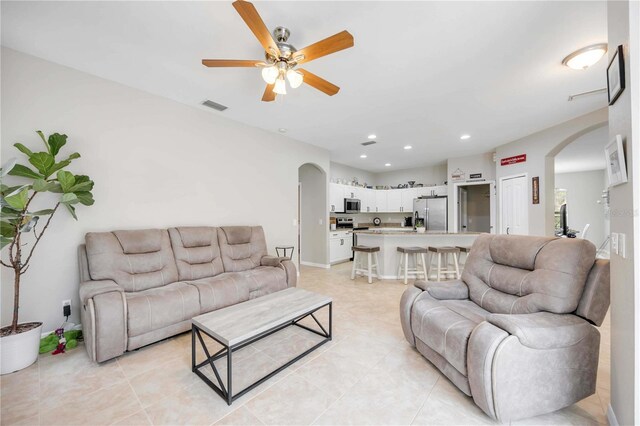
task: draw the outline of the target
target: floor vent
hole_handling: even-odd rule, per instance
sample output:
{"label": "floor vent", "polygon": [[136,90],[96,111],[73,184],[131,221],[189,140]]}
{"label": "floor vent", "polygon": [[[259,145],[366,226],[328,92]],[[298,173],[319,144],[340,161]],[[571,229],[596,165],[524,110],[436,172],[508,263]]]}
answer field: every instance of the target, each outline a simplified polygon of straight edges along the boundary
{"label": "floor vent", "polygon": [[212,101],[211,100],[207,100],[203,102],[202,105],[209,107],[218,111],[223,111],[227,109],[228,107]]}
{"label": "floor vent", "polygon": [[361,145],[366,146],[372,145],[378,143],[375,141],[367,141],[362,143],[361,144]]}

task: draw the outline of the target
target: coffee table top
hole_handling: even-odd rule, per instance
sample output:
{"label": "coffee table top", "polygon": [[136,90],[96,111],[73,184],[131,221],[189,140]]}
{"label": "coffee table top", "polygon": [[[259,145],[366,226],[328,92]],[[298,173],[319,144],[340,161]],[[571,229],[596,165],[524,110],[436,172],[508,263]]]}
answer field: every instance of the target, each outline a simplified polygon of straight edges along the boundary
{"label": "coffee table top", "polygon": [[292,320],[302,315],[329,303],[333,300],[330,297],[298,288],[289,288],[274,293],[194,317],[191,322],[202,330],[209,334],[228,346],[232,346]]}

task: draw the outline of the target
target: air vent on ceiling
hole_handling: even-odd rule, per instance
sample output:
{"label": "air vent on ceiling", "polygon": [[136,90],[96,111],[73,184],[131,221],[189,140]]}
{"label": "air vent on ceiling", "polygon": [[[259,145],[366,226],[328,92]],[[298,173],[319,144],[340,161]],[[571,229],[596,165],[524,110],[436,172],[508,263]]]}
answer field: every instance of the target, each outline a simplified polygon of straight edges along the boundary
{"label": "air vent on ceiling", "polygon": [[368,141],[361,143],[361,145],[366,146],[373,145],[371,144],[376,144],[377,142],[373,140],[372,141]]}
{"label": "air vent on ceiling", "polygon": [[209,107],[218,111],[223,111],[227,109],[228,107],[225,106],[218,103],[214,102],[210,100],[207,100],[203,102],[202,105]]}

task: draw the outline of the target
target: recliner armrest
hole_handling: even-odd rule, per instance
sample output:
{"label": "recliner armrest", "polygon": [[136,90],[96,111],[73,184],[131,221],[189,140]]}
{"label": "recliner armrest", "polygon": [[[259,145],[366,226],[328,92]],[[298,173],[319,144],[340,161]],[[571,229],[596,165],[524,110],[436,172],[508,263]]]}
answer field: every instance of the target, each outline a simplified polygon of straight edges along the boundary
{"label": "recliner armrest", "polygon": [[93,298],[98,295],[107,293],[112,292],[124,292],[123,288],[111,280],[98,280],[94,281],[86,281],[80,283],[79,292],[79,296],[81,301],[84,306],[89,299]]}
{"label": "recliner armrest", "polygon": [[282,262],[290,259],[287,257],[281,257],[266,255],[261,258],[260,262],[261,266],[264,266],[279,267]]}
{"label": "recliner armrest", "polygon": [[441,300],[465,300],[469,298],[469,291],[467,285],[461,280],[455,280],[444,282],[432,282],[421,280],[415,280],[414,286],[424,291],[427,291],[433,298]]}
{"label": "recliner armrest", "polygon": [[522,345],[535,349],[553,349],[569,347],[578,343],[589,335],[593,327],[585,320],[575,315],[569,314],[557,314],[546,312],[540,312],[531,314],[492,314],[487,317],[488,322],[517,337]]}

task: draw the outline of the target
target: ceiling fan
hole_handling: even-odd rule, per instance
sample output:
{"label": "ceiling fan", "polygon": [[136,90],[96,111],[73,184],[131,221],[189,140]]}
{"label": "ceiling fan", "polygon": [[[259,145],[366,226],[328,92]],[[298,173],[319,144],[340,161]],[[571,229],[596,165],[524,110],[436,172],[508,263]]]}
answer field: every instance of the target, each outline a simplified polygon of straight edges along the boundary
{"label": "ceiling fan", "polygon": [[285,76],[292,88],[298,88],[303,82],[331,96],[339,91],[339,87],[308,71],[300,68],[296,69],[297,65],[352,47],[354,43],[353,36],[347,31],[343,31],[299,50],[287,42],[291,32],[286,28],[280,26],[275,28],[272,36],[252,3],[242,0],[238,0],[233,3],[233,6],[264,48],[266,61],[246,60],[202,59],[202,64],[208,67],[262,67],[262,76],[267,84],[261,101],[269,102],[274,101],[278,94],[282,95],[286,94]]}

